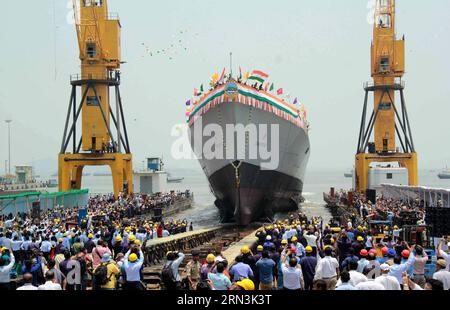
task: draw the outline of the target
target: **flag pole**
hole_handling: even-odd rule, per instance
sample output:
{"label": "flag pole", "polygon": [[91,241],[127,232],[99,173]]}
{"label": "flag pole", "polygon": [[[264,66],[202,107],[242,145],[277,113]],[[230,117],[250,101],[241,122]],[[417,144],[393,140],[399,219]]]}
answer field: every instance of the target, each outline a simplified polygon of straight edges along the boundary
{"label": "flag pole", "polygon": [[232,76],[232,72],[233,74],[232,67],[232,52],[230,52],[230,79]]}

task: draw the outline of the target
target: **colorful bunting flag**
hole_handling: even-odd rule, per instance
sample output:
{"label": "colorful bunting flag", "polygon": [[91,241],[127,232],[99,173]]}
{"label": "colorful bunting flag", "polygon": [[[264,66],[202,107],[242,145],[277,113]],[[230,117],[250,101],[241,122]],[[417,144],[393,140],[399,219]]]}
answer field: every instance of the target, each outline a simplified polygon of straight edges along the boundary
{"label": "colorful bunting flag", "polygon": [[251,76],[247,79],[254,80],[255,80],[261,83],[265,83],[264,82],[269,76],[269,75],[263,72],[258,70],[253,70]]}
{"label": "colorful bunting flag", "polygon": [[219,79],[219,75],[217,72],[213,74],[211,78],[211,83],[215,84]]}
{"label": "colorful bunting flag", "polygon": [[190,106],[191,105],[191,101],[190,98],[187,102],[186,100],[186,106]]}
{"label": "colorful bunting flag", "polygon": [[296,97],[293,103],[295,106],[298,102],[298,99]]}
{"label": "colorful bunting flag", "polygon": [[269,90],[272,91],[274,90],[274,83],[272,83]]}
{"label": "colorful bunting flag", "polygon": [[225,77],[225,68],[224,68],[220,77],[219,82],[222,83],[223,83],[223,81]]}
{"label": "colorful bunting flag", "polygon": [[283,93],[283,88],[279,88],[277,91],[277,95],[282,95]]}

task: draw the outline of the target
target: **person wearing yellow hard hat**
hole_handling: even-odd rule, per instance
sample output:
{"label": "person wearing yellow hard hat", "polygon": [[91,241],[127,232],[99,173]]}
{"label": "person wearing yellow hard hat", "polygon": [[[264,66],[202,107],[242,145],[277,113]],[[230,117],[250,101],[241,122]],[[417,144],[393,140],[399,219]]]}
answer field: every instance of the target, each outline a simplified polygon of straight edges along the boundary
{"label": "person wearing yellow hard hat", "polygon": [[251,251],[249,247],[247,246],[245,246],[241,248],[241,253],[244,254],[249,254]]}
{"label": "person wearing yellow hard hat", "polygon": [[255,285],[253,281],[247,278],[233,284],[230,290],[242,290],[251,291],[255,290]]}
{"label": "person wearing yellow hard hat", "polygon": [[125,254],[123,266],[125,272],[126,278],[126,282],[124,286],[124,290],[138,290],[142,289],[141,283],[141,279],[140,270],[144,262],[144,255],[141,249],[137,252],[131,252],[130,250]]}
{"label": "person wearing yellow hard hat", "polygon": [[209,253],[206,258],[206,262],[202,265],[201,269],[200,276],[201,281],[206,281],[208,278],[208,274],[212,272],[215,267],[215,262],[216,258],[214,254],[210,253]]}
{"label": "person wearing yellow hard hat", "polygon": [[292,241],[292,245],[296,248],[296,255],[299,259],[305,256],[306,252],[305,253],[305,248],[302,243],[298,242],[298,238],[295,236],[290,240]]}
{"label": "person wearing yellow hard hat", "polygon": [[121,235],[117,235],[114,240],[113,248],[114,256],[115,258],[119,253],[123,253],[126,252],[124,246],[122,245],[123,237],[122,239]]}

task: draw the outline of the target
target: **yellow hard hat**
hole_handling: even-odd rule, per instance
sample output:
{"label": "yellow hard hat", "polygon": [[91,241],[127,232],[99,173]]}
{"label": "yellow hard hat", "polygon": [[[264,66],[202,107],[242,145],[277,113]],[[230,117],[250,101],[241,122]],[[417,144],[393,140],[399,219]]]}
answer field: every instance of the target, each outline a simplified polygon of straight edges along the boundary
{"label": "yellow hard hat", "polygon": [[291,241],[294,242],[298,241],[298,239],[295,235],[294,237],[292,237]]}
{"label": "yellow hard hat", "polygon": [[302,225],[301,228],[304,229],[307,227],[304,225]]}
{"label": "yellow hard hat", "polygon": [[253,281],[249,279],[243,279],[242,281],[238,281],[236,284],[245,290],[250,291],[255,290],[255,285]]}
{"label": "yellow hard hat", "polygon": [[62,243],[63,241],[62,237],[61,239],[60,237],[58,240],[59,243]]}
{"label": "yellow hard hat", "polygon": [[122,237],[119,235],[117,235],[115,239],[115,241],[119,242],[122,241]]}
{"label": "yellow hard hat", "polygon": [[398,229],[398,226],[396,225],[395,224],[394,229]]}
{"label": "yellow hard hat", "polygon": [[358,226],[357,229],[360,230],[362,229],[362,226]]}
{"label": "yellow hard hat", "polygon": [[331,238],[330,241],[332,243],[336,242],[335,241],[334,238]]}
{"label": "yellow hard hat", "polygon": [[260,245],[257,247],[257,251],[263,251],[263,249],[264,249],[262,245]]}
{"label": "yellow hard hat", "polygon": [[92,233],[90,233],[89,235],[88,233],[88,238],[91,239],[94,237]]}
{"label": "yellow hard hat", "polygon": [[128,258],[130,262],[135,262],[138,258],[136,254],[134,253],[133,252],[130,256],[129,254],[129,258]]}
{"label": "yellow hard hat", "polygon": [[212,254],[208,254],[206,259],[207,263],[214,263],[215,261],[215,256]]}
{"label": "yellow hard hat", "polygon": [[132,235],[129,235],[128,238],[129,241],[131,242],[136,240],[136,236]]}
{"label": "yellow hard hat", "polygon": [[287,245],[288,243],[288,241],[284,239],[284,240],[281,241],[282,246],[283,245]]}
{"label": "yellow hard hat", "polygon": [[131,230],[131,228],[130,227],[126,227],[125,231],[128,232],[132,231]]}
{"label": "yellow hard hat", "polygon": [[365,226],[364,225],[363,230],[367,230],[367,227]]}
{"label": "yellow hard hat", "polygon": [[365,239],[361,236],[358,236],[357,239],[357,241],[362,241]]}
{"label": "yellow hard hat", "polygon": [[134,242],[135,245],[140,246],[141,244],[140,240],[138,239],[137,238]]}
{"label": "yellow hard hat", "polygon": [[324,250],[328,248],[333,248],[329,245],[326,245],[324,248]]}
{"label": "yellow hard hat", "polygon": [[242,246],[241,252],[242,254],[246,254],[250,253],[250,248],[248,246],[244,246],[243,248]]}
{"label": "yellow hard hat", "polygon": [[312,247],[308,245],[305,249],[306,253],[312,253],[313,252],[313,248]]}

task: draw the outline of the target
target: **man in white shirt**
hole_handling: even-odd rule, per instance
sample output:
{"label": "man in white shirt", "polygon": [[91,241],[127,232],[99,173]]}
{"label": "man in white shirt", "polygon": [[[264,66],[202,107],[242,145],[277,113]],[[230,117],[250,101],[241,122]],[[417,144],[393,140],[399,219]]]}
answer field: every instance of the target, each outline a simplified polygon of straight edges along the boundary
{"label": "man in white shirt", "polygon": [[[444,250],[443,252],[442,248],[446,241],[444,237],[443,237],[440,242],[437,248],[437,256],[440,257],[444,258],[446,262],[447,267],[447,271],[450,271],[450,254],[447,254]],[[449,241],[448,246],[450,249],[450,243]]]}
{"label": "man in white shirt", "polygon": [[54,283],[53,281],[55,277],[55,275],[53,271],[47,271],[45,275],[46,282],[45,283],[45,284],[39,286],[38,289],[39,290],[62,290],[61,285],[57,283]]}
{"label": "man in white shirt", "polygon": [[444,290],[449,290],[450,288],[450,272],[446,270],[447,266],[447,262],[443,259],[439,259],[436,264],[436,271],[433,275],[433,279],[438,280],[442,282],[444,287]]}
{"label": "man in white shirt", "polygon": [[373,281],[368,281],[359,283],[355,288],[357,290],[376,290],[380,291],[385,290],[384,286],[381,284],[372,280]]}
{"label": "man in white shirt", "polygon": [[23,275],[24,285],[22,286],[17,288],[17,290],[38,290],[38,287],[32,285],[32,281],[33,277],[31,273],[26,273]]}
{"label": "man in white shirt", "polygon": [[283,255],[282,260],[283,285],[284,290],[299,290],[304,289],[304,285],[303,274],[300,265],[298,265],[298,261],[296,257],[291,257],[287,263],[286,255]]}
{"label": "man in white shirt", "polygon": [[400,285],[395,277],[391,276],[388,275],[390,270],[390,266],[385,263],[380,266],[381,272],[381,276],[376,278],[374,281],[381,284],[387,290],[401,290]]}
{"label": "man in white shirt", "polygon": [[350,283],[350,276],[349,272],[345,271],[344,270],[341,274],[340,284],[337,285],[336,290],[355,290],[354,286]]}
{"label": "man in white shirt", "polygon": [[324,251],[325,257],[318,262],[316,275],[316,279],[321,279],[325,281],[327,285],[327,290],[335,290],[338,278],[339,278],[339,264],[336,258],[332,257],[332,248],[327,246]]}
{"label": "man in white shirt", "polygon": [[[358,263],[355,261],[350,261],[349,265],[348,263],[350,279],[349,284],[350,284],[354,287],[359,284],[359,283],[368,281],[368,278],[363,274],[357,271]],[[339,286],[341,285],[341,281],[340,279],[337,283],[338,287]]]}

